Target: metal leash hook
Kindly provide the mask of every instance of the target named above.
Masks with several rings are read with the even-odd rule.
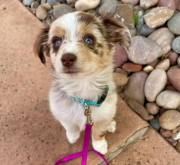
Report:
[[[91,110],[90,110],[88,105],[85,103],[85,110],[84,115],[88,117],[87,118],[86,124],[94,125],[93,124],[93,120],[91,118]]]

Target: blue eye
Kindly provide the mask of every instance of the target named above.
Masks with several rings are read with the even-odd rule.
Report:
[[[94,41],[90,38],[85,38],[85,42],[88,44],[90,44]]]
[[[56,47],[57,46],[60,46],[61,44],[61,42],[58,38],[55,42]]]

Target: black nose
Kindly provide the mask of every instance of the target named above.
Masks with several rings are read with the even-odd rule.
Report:
[[[61,58],[61,61],[63,65],[63,66],[67,67],[71,67],[75,62],[77,58],[74,54],[66,53],[68,54],[64,54]]]

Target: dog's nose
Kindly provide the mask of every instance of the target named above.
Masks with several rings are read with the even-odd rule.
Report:
[[[74,54],[66,53],[68,54],[64,54],[61,58],[61,61],[63,65],[63,66],[67,67],[71,67],[75,62],[77,58]]]

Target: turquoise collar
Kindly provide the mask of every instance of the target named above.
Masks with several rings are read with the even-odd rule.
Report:
[[[85,106],[94,105],[100,107],[98,106],[102,106],[101,105],[104,101],[106,98],[107,94],[109,90],[109,86],[107,85],[106,84],[106,89],[105,93],[103,93],[99,100],[97,102],[93,102],[85,100],[82,100],[75,97],[71,97],[72,99]]]

